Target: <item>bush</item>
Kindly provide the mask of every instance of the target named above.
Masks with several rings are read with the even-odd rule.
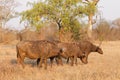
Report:
[[[93,31],[93,35],[95,40],[120,40],[120,35],[119,37],[120,33],[120,28],[112,27],[111,26],[107,21],[103,20],[104,21],[101,21]]]
[[[1,42],[8,43],[17,39],[17,36],[16,31],[14,31],[6,29],[0,28],[0,42],[3,43]]]

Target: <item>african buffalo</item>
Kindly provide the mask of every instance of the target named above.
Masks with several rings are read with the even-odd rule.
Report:
[[[80,41],[79,43],[75,43],[78,45],[82,52],[83,53],[85,54],[85,57],[82,57],[80,58],[82,62],[84,62],[86,65],[88,62],[88,55],[92,52],[97,52],[101,54],[103,54],[103,53],[102,49],[98,46],[95,45],[88,41]],[[69,58],[68,57],[67,64],[69,62]]]
[[[71,66],[73,66],[75,60],[75,64],[77,65],[77,57],[82,57],[80,58],[84,57],[84,55],[77,44],[73,43],[66,43],[60,42],[62,43],[58,43],[58,46],[60,49],[61,47],[63,52],[61,54],[62,57],[66,58],[70,58],[71,62]]]
[[[47,68],[47,59],[51,57],[54,57],[59,56],[62,51],[60,48],[58,48],[56,44],[49,42],[51,41],[42,40],[40,41],[23,41],[19,42],[16,46],[17,52],[17,58],[18,62],[22,64],[23,68],[25,67],[24,64],[24,58],[27,57],[31,59],[41,59],[40,62],[39,67],[43,66],[42,65],[43,60],[44,60],[45,68],[46,70]]]
[[[49,58],[50,60],[51,66],[52,68],[53,60],[55,59],[58,66],[59,64],[63,65],[62,61],[61,56],[53,56]],[[59,45],[57,44],[61,42],[60,41],[54,40],[51,41],[47,41],[56,45]],[[38,66],[41,59],[39,57],[37,60],[37,64]],[[62,52],[62,47],[61,50]]]
[[[50,58],[51,66],[52,66],[53,60],[55,58],[58,65],[59,63],[62,64],[62,59],[61,58],[62,57],[67,59],[67,58],[70,58],[71,59],[71,64],[73,66],[74,62],[75,61],[75,64],[77,64],[77,57],[82,58],[85,57],[84,53],[80,50],[79,46],[76,43],[64,43],[64,42],[60,42],[60,41],[51,41],[52,43],[56,44],[60,49],[62,49],[62,52],[59,57],[52,57]],[[39,64],[40,58],[39,59],[37,59],[37,64]],[[81,60],[83,63],[85,63],[85,61]],[[76,61],[75,60],[76,60]]]

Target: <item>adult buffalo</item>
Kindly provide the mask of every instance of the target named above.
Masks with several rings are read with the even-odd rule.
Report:
[[[18,63],[22,64],[23,68],[26,67],[24,65],[24,61],[25,57],[27,57],[31,59],[39,59],[37,58],[41,59],[40,62],[39,67],[43,66],[42,65],[43,60],[44,60],[45,68],[46,70],[47,68],[47,59],[51,57],[54,57],[59,56],[62,51],[60,48],[58,48],[56,44],[52,43],[49,41],[43,40],[39,40],[41,41],[23,41],[19,42],[16,46],[17,52],[17,57]]]
[[[102,49],[98,46],[95,45],[88,41],[81,41],[78,43],[76,43],[79,47],[81,50],[83,54],[84,52],[85,57],[82,57],[80,58],[82,62],[83,61],[86,65],[88,62],[88,55],[92,52],[98,52],[99,54],[103,54],[103,53]],[[69,57],[67,60],[67,64],[69,61]]]
[[[73,43],[68,43],[57,41],[49,41],[55,44],[61,49],[62,49],[62,52],[59,57],[51,57],[50,60],[52,66],[53,60],[55,58],[57,63],[59,64],[63,64],[62,61],[61,57],[62,59],[62,57],[67,59],[70,58],[72,67],[75,61],[75,64],[77,64],[77,57],[81,58],[85,57],[84,53],[82,52],[78,45],[79,44]],[[39,64],[40,59],[41,58],[37,59],[37,64]],[[87,63],[85,61],[81,59],[82,62],[85,63]]]
[[[62,43],[58,43],[58,46],[60,49],[61,47],[63,52],[61,54],[62,57],[66,58],[70,58],[71,62],[71,67],[72,65],[73,67],[74,61],[77,66],[77,57],[81,58],[85,56],[81,50],[80,50],[79,46],[75,43],[66,43],[60,42]],[[84,63],[83,60],[82,62]]]

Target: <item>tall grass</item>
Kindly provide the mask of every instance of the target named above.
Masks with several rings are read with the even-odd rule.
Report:
[[[70,66],[70,64],[67,64],[64,62],[63,66],[59,65],[58,67],[55,62],[55,60],[52,69],[50,66],[48,61],[48,69],[46,70],[43,69],[45,68],[38,68],[36,65],[35,61],[29,59],[25,59],[25,69],[22,69],[21,65],[17,64],[16,60],[16,56],[15,47],[12,47],[12,49],[9,45],[9,47],[2,45],[0,45],[0,80],[120,80],[120,63],[119,65],[120,59],[120,51],[119,49],[120,45],[120,41],[113,41],[109,42],[103,42],[102,47],[104,53],[105,54],[101,55],[97,53],[92,53],[89,55],[88,62],[89,60],[88,64],[83,64],[78,58],[78,65]],[[5,52],[6,48],[8,50],[9,48],[9,52],[7,55]],[[96,44],[97,46],[97,43]]]

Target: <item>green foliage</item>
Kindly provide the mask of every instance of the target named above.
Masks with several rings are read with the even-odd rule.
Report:
[[[86,4],[83,3],[82,0],[43,0],[45,1],[40,1],[37,3],[31,3],[32,8],[21,13],[22,17],[22,21],[28,21],[30,24],[38,29],[43,26],[41,25],[47,22],[52,21],[53,21],[57,23],[59,27],[59,31],[61,28],[65,30],[65,31],[69,31],[73,32],[73,37],[77,39],[78,39],[80,34],[79,35],[79,30],[81,26],[80,22],[78,20],[82,18],[84,16],[82,15],[87,15],[93,13],[91,14],[95,13],[96,9],[96,5],[95,7],[94,3],[90,2]]]
[[[88,2],[84,7],[84,12],[86,15],[93,14],[93,16],[96,12],[97,11],[97,7],[94,2]]]
[[[80,0],[74,0],[76,1],[68,0],[45,0],[44,2],[40,2],[31,4],[32,5],[32,9],[25,11],[21,13],[22,17],[22,21],[27,20],[31,25],[37,27],[35,26],[39,26],[39,25],[44,23],[48,21],[53,21],[58,22],[60,19],[62,24],[61,25],[61,26],[66,29],[67,26],[67,30],[68,29],[71,29],[69,28],[68,27],[72,27],[69,25],[74,19],[75,21],[76,16],[79,16],[77,15],[79,14],[75,15],[77,10],[75,9],[77,9],[76,5],[79,1],[80,3]]]

